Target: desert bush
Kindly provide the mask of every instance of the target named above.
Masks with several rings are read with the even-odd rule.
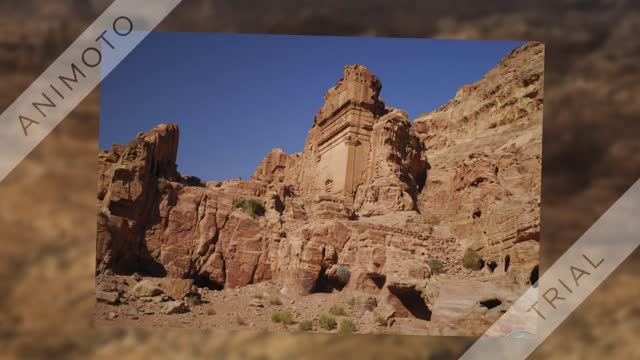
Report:
[[[243,208],[245,200],[243,199],[236,198],[234,199],[233,200],[233,206],[237,208]]]
[[[282,305],[282,301],[277,297],[272,297],[270,300],[270,304],[275,306],[280,305]]]
[[[476,271],[481,270],[484,264],[482,259],[478,253],[470,248],[467,248],[462,260],[464,268],[469,269]]]
[[[337,280],[341,282],[343,284],[347,284],[350,278],[350,270],[345,266],[341,265],[337,267],[336,276]]]
[[[186,305],[190,307],[196,306],[202,304],[201,295],[196,293],[192,293],[185,296],[184,300]]]
[[[330,314],[336,316],[346,316],[346,313],[343,307],[341,306],[335,305],[331,307],[329,311]]]
[[[159,179],[158,177],[158,191],[161,193],[166,193],[169,189],[173,188],[172,187],[168,180],[164,178],[160,177]]]
[[[243,209],[246,213],[255,218],[259,216],[263,216],[265,213],[265,208],[259,200],[255,199],[233,199],[233,205],[234,207]]]
[[[356,302],[356,300],[354,296],[352,296],[346,301],[347,305],[352,306],[354,306]]]
[[[305,321],[301,321],[298,325],[298,329],[301,331],[310,331],[313,329],[312,322],[308,320],[303,320]]]
[[[443,265],[441,261],[437,259],[430,259],[429,262],[431,270],[433,274],[439,274],[443,272]]]
[[[336,319],[332,316],[324,314],[320,316],[319,323],[319,324],[322,329],[330,331],[331,330],[335,329],[337,325]]]
[[[256,293],[252,295],[253,297],[254,298],[262,300],[264,297],[265,296],[261,293]]]
[[[271,318],[273,322],[277,323],[281,323],[287,325],[289,325],[293,323],[293,315],[291,312],[287,311],[276,311],[272,313]]]
[[[239,315],[236,316],[236,321],[238,325],[242,326],[246,325],[246,321]]]
[[[376,314],[374,318],[374,321],[380,326],[386,326],[386,320],[381,316],[377,314]]]
[[[207,315],[212,316],[212,315],[216,315],[216,311],[213,309],[208,309],[207,311]]]
[[[338,327],[338,332],[342,334],[350,334],[356,331],[356,327],[352,320],[347,318],[343,319],[342,318]]]

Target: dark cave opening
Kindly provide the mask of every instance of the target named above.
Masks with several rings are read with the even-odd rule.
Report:
[[[421,293],[414,288],[403,288],[389,287],[390,292],[398,299],[400,303],[410,314],[416,318],[429,321],[431,320],[431,311],[426,304],[424,299],[422,298]]]
[[[146,247],[143,249],[144,253],[140,258],[140,262],[139,266],[137,270],[140,274],[144,276],[157,277],[163,277],[167,276],[167,272],[164,266],[150,255]]]
[[[208,275],[209,274],[204,274],[199,276],[194,279],[194,283],[197,287],[202,288],[206,288],[210,290],[212,290],[219,291],[224,289],[224,285],[222,285],[216,282],[211,280]]]
[[[510,265],[510,256],[508,255],[506,255],[504,261],[504,270],[506,273]]]
[[[482,211],[480,210],[476,210],[478,211],[473,212],[472,217],[474,219],[480,218],[482,214]]]
[[[329,277],[326,274],[326,269],[322,268],[313,290],[312,289],[312,293],[331,293],[335,290],[342,291],[345,285],[346,284],[342,283],[335,278]]]
[[[494,271],[497,267],[498,266],[496,262],[494,261],[490,261],[492,262],[488,262],[487,265],[490,271],[493,273]]]
[[[498,299],[487,299],[489,300],[480,301],[480,305],[487,308],[488,309],[492,309],[501,305],[503,303]]]
[[[422,193],[429,175],[429,171],[431,168],[431,164],[427,161],[425,170],[415,181],[418,189],[418,193]]]
[[[538,284],[537,284],[539,276],[539,267],[537,264],[532,270],[531,272],[529,281],[531,285],[535,288],[537,288]]]
[[[370,275],[369,277],[378,289],[382,289],[383,288],[385,283],[386,283],[386,276],[384,275]]]

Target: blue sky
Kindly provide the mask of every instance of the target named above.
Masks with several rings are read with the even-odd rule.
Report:
[[[282,148],[288,153],[301,151],[314,117],[323,102],[323,93],[341,78],[344,66],[359,63],[370,69],[382,82],[381,96],[387,105],[407,111],[412,119],[422,113],[434,110],[451,99],[462,85],[477,81],[510,51],[523,43],[514,41],[486,41],[263,35],[153,32],[101,82],[100,149],[109,149],[112,143],[126,144],[141,131],[146,131],[161,123],[176,122],[181,130],[178,157],[178,170],[183,174],[197,176],[206,181],[240,177],[248,179],[266,153],[273,148]]]

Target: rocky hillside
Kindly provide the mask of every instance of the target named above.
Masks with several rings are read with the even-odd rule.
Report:
[[[480,252],[484,259],[505,268],[506,256],[534,254],[531,262],[537,262],[537,243],[527,240],[539,240],[540,212],[542,136],[544,46],[539,43],[528,43],[510,53],[478,82],[462,87],[453,99],[435,111],[419,116],[413,124],[422,141],[429,146],[428,156],[431,167],[427,183],[420,199],[422,208],[429,214],[450,226],[460,241]]]
[[[392,325],[406,333],[461,334],[479,333],[492,322],[537,278],[543,82],[543,44],[529,43],[509,54],[480,81],[462,88],[453,100],[438,109],[411,122],[404,111],[386,106],[380,97],[381,81],[362,65],[345,66],[344,77],[325,94],[325,103],[315,117],[302,152],[288,155],[277,148],[266,155],[250,181],[233,180],[206,183],[195,177],[182,175],[175,170],[180,130],[175,124],[162,125],[139,135],[126,146],[116,145],[99,155],[97,267],[98,284],[121,284],[104,288],[122,297],[123,285],[115,277],[134,274],[171,279],[192,279],[200,296],[212,290],[223,292],[269,280],[269,284],[300,306],[322,295],[330,299],[364,295],[370,307],[358,314],[358,329]],[[122,301],[137,301],[134,295]]]

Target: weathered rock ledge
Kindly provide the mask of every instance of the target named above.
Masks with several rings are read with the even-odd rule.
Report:
[[[178,125],[162,125],[139,135],[126,146],[117,145],[99,154],[97,273],[132,274],[136,272],[150,276],[194,280],[197,286],[213,289],[229,289],[270,280],[280,285],[281,293],[303,295],[314,293],[349,292],[374,295],[381,306],[393,306],[395,316],[442,321],[462,321],[472,308],[478,315],[474,323],[481,329],[499,316],[496,309],[489,317],[473,296],[499,296],[502,310],[534,279],[538,262],[543,48],[541,44],[529,43],[511,53],[479,82],[463,87],[448,104],[411,122],[404,111],[387,107],[379,96],[382,86],[380,80],[361,64],[345,67],[344,77],[325,94],[325,103],[314,119],[303,152],[287,155],[279,148],[269,152],[250,179],[205,183],[196,177],[180,175],[176,163],[179,139]],[[463,258],[468,247],[482,256],[482,270],[473,271],[463,267]],[[460,294],[456,286],[475,288],[474,294]]]

